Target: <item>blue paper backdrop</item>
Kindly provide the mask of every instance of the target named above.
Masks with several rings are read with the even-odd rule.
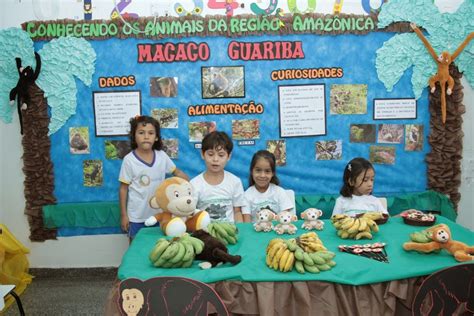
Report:
[[[375,165],[376,175],[375,194],[422,191],[426,189],[426,166],[424,158],[429,149],[426,138],[429,132],[428,102],[426,89],[418,101],[417,120],[373,120],[373,98],[408,98],[413,96],[410,80],[411,73],[407,72],[389,94],[377,77],[375,67],[375,53],[394,33],[373,32],[367,35],[343,35],[333,36],[301,35],[230,38],[217,37],[203,38],[167,39],[166,42],[208,42],[211,53],[210,59],[204,62],[149,63],[137,64],[137,44],[152,41],[131,39],[113,39],[90,42],[97,54],[96,69],[90,89],[77,80],[78,93],[77,113],[57,132],[51,136],[55,178],[55,193],[59,203],[70,202],[111,201],[118,199],[118,175],[122,160],[105,160],[104,141],[108,139],[124,140],[128,137],[95,137],[92,91],[141,90],[142,114],[149,115],[152,108],[177,108],[179,113],[179,129],[162,129],[162,138],[179,138],[179,157],[174,162],[192,178],[204,170],[205,166],[200,157],[200,153],[188,139],[188,122],[203,121],[216,121],[218,129],[232,135],[232,119],[260,119],[260,139],[256,140],[255,146],[238,146],[236,140],[232,157],[226,169],[240,177],[247,188],[249,163],[254,152],[266,148],[266,141],[279,139],[278,85],[314,84],[325,83],[326,94],[327,136],[286,138],[287,154],[287,165],[276,168],[283,187],[294,190],[298,194],[310,193],[337,194],[341,185],[343,169],[349,160],[358,156],[369,158],[369,146],[374,144],[348,142],[350,124],[424,124],[424,150],[420,152],[404,152],[404,144],[379,144],[396,147],[395,165]],[[232,61],[227,54],[227,47],[230,40],[245,41],[262,41],[269,40],[302,41],[306,59],[266,61]],[[201,66],[245,66],[245,98],[227,99],[201,99]],[[332,84],[368,84],[367,115],[329,115],[329,104],[330,88]],[[227,103],[247,103],[252,100],[265,106],[265,112],[261,115],[215,115],[188,117],[187,112],[188,105]],[[273,82],[270,78],[271,71],[277,69],[306,68],[319,68],[323,67],[342,67],[344,72],[343,78],[329,79],[294,80]],[[149,77],[178,77],[178,98],[156,98],[150,96]],[[90,155],[74,155],[69,152],[69,127],[88,126],[90,137]],[[315,161],[315,142],[319,140],[343,140],[343,160]],[[98,159],[103,161],[104,183],[102,187],[83,187],[83,160]],[[137,85],[127,88],[98,88],[98,77],[135,75]],[[37,49],[44,43],[36,43]]]

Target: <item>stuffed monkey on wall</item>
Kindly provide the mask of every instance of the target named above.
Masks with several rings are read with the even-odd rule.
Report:
[[[22,111],[26,110],[29,102],[30,98],[28,94],[28,89],[35,81],[38,77],[40,72],[41,66],[41,59],[39,54],[35,51],[36,68],[33,72],[32,66],[22,67],[20,58],[15,58],[17,68],[19,75],[18,84],[12,89],[11,89],[9,97],[11,106],[13,105],[16,97],[17,97],[17,106],[21,130],[21,134],[23,134],[23,126]]]
[[[451,95],[454,85],[454,80],[449,74],[449,66],[457,57],[466,46],[467,46],[474,36],[474,32],[471,32],[451,56],[450,52],[444,51],[438,56],[426,38],[416,25],[415,23],[410,23],[411,27],[422,41],[424,45],[431,55],[436,63],[438,67],[437,73],[429,78],[429,85],[431,89],[431,93],[434,93],[436,86],[436,82],[439,82],[441,91],[441,102],[442,122],[445,123],[446,119],[446,94]],[[448,88],[444,87],[448,82]]]

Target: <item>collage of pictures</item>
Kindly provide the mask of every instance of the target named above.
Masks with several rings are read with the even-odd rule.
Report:
[[[396,156],[395,145],[404,144],[404,151],[423,151],[423,125],[411,124],[350,124],[348,134],[350,143],[363,143],[376,144],[369,147],[369,158],[372,163],[381,164],[394,164]],[[245,97],[245,79],[243,66],[232,66],[228,67],[201,67],[202,99],[239,98]],[[367,100],[368,84],[332,84],[330,88],[330,115],[359,115],[367,114]],[[249,145],[244,142],[249,140],[251,145],[261,138],[260,131],[261,123],[260,119],[231,119],[232,139],[238,141],[240,145]],[[149,93],[151,97],[162,98],[177,98],[179,87],[177,77],[150,77],[149,82]],[[314,160],[341,160],[343,156],[343,139],[330,139],[328,140],[318,140],[314,142]],[[70,127],[69,132],[70,154],[90,154],[89,127]],[[83,182],[86,187],[102,186],[103,182],[103,166],[101,160],[84,160],[83,165]],[[199,148],[201,142],[205,135],[217,129],[217,121],[194,121],[188,123],[188,138],[190,143],[194,143],[195,148]],[[177,108],[152,108],[149,115],[159,121],[161,128],[166,129],[179,129],[179,114]],[[121,159],[131,150],[128,140],[116,140],[106,139],[104,143],[105,149],[105,158],[110,160]],[[287,148],[285,139],[268,139],[265,148],[275,154],[277,166],[285,166],[287,158]],[[179,142],[177,138],[164,138],[163,142],[165,151],[171,159],[178,159],[179,153]],[[414,111],[416,116],[416,102]]]

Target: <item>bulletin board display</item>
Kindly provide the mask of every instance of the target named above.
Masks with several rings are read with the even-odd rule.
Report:
[[[118,201],[118,175],[129,138],[117,129],[109,134],[98,132],[94,114],[94,97],[112,92],[127,95],[139,92],[139,105],[123,106],[134,113],[158,117],[162,125],[161,133],[169,154],[177,166],[192,178],[205,170],[198,144],[207,131],[215,129],[225,131],[234,140],[234,151],[226,169],[241,178],[244,188],[248,186],[249,166],[253,153],[261,149],[269,149],[278,155],[277,173],[283,187],[294,190],[297,194],[337,194],[341,186],[344,167],[354,156],[373,160],[376,173],[375,194],[425,191],[427,182],[424,158],[429,149],[426,139],[429,132],[428,100],[426,90],[416,102],[416,115],[409,118],[374,119],[374,100],[413,98],[409,71],[404,75],[391,92],[387,92],[383,84],[377,77],[375,65],[376,50],[395,33],[373,32],[366,35],[272,35],[229,38],[223,37],[195,37],[154,41],[145,39],[113,39],[89,41],[97,55],[95,72],[90,88],[77,80],[77,111],[58,132],[51,135],[51,154],[54,165],[55,193],[58,203],[75,202]],[[182,48],[183,54],[179,60],[158,52],[160,45],[167,45],[168,49]],[[299,115],[298,104],[315,123],[302,121],[296,116],[292,119],[284,115]],[[281,93],[291,94],[290,87],[296,87],[290,101],[282,104]],[[287,123],[297,123],[297,133],[293,135]],[[45,42],[35,42],[36,50]],[[191,50],[201,55],[191,58]],[[310,87],[312,91],[302,91],[302,87]]]

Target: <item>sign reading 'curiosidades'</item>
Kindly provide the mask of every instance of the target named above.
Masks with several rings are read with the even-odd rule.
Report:
[[[59,37],[67,36],[82,37],[88,39],[105,39],[113,37],[124,38],[130,37],[155,39],[164,38],[202,36],[216,35],[229,36],[267,34],[298,34],[302,33],[323,34],[336,34],[351,33],[364,34],[375,30],[376,16],[340,15],[336,16],[312,14],[303,16],[297,15],[280,17],[272,16],[239,16],[231,18],[221,17],[196,17],[192,19],[164,17],[156,19],[152,18],[142,18],[134,20],[130,20],[126,23],[120,20],[107,20],[79,21],[72,20],[38,21],[27,22],[22,24],[23,29],[28,33],[33,40],[48,40]]]

